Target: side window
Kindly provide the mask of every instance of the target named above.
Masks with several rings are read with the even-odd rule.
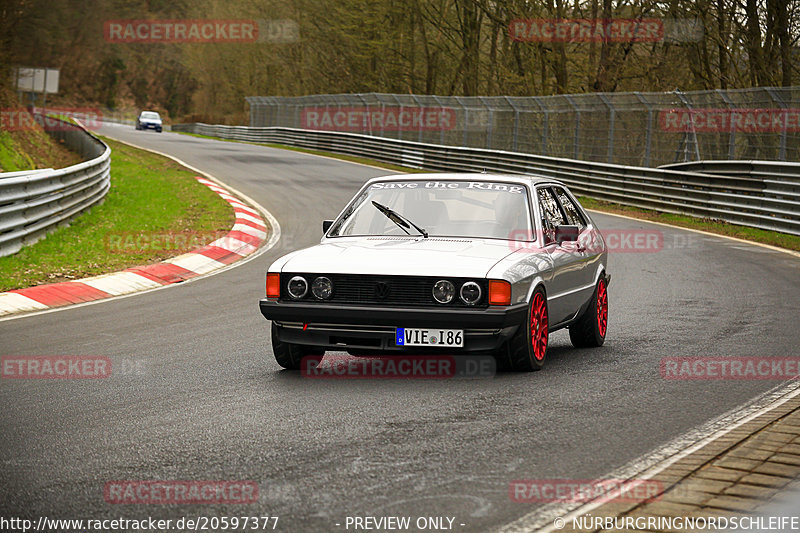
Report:
[[[539,188],[537,190],[542,218],[542,225],[544,240],[544,244],[548,244],[555,241],[555,226],[566,224],[565,218],[552,192],[549,188]]]
[[[569,224],[578,226],[582,229],[587,225],[584,218],[570,197],[566,193],[563,188],[558,187],[554,187],[559,201],[564,210]]]

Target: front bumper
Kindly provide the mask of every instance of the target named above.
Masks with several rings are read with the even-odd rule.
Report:
[[[288,343],[322,347],[341,350],[419,353],[429,353],[442,348],[409,348],[395,345],[395,327],[420,327],[464,330],[464,348],[448,349],[455,352],[481,352],[495,350],[514,334],[525,321],[528,305],[496,306],[480,309],[416,308],[313,304],[260,299],[260,308],[264,317],[275,322],[279,340]]]

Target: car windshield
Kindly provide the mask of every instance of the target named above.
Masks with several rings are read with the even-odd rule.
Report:
[[[491,181],[398,181],[374,183],[360,194],[345,211],[327,236],[377,236],[422,235],[421,228],[430,236],[484,238],[518,240],[529,240],[531,233],[528,191],[524,185]],[[395,214],[413,224],[398,223]]]
[[[142,112],[141,114],[141,118],[146,119],[158,119],[160,118],[158,113],[154,112]]]

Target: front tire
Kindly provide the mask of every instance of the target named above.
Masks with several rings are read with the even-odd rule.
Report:
[[[548,309],[546,296],[543,289],[539,287],[533,293],[526,318],[512,338],[508,342],[504,349],[496,357],[498,370],[508,370],[516,372],[526,372],[537,371],[543,368],[548,344]]]
[[[603,345],[607,331],[608,309],[607,280],[602,274],[598,281],[590,303],[587,309],[575,323],[569,327],[570,340],[575,348],[599,347]]]
[[[288,370],[299,370],[301,367],[302,359],[307,356],[314,355],[324,355],[324,350],[313,347],[287,343],[278,340],[277,327],[273,322],[271,328],[271,337],[273,353],[277,363],[282,367]]]

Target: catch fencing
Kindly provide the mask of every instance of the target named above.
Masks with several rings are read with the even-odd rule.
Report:
[[[296,97],[248,97],[251,127],[279,127],[355,133],[423,143],[509,151],[580,160],[639,166],[658,166],[671,163],[701,160],[767,160],[800,161],[800,87],[767,88],[659,93],[599,93],[534,97],[472,97],[374,93],[300,96]]]

